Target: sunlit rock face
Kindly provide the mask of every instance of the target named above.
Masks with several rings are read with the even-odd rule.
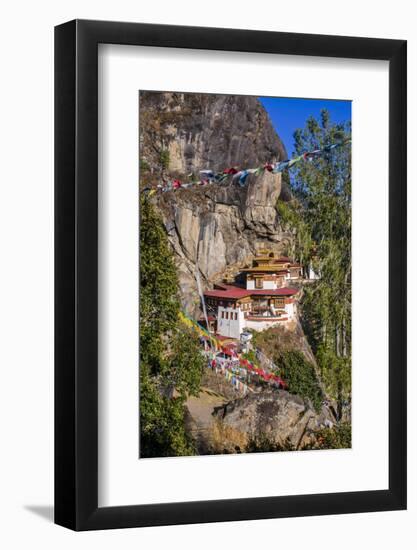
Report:
[[[226,277],[231,277],[250,261],[259,249],[265,246],[280,253],[290,237],[282,230],[276,208],[277,199],[288,200],[290,195],[287,185],[282,182],[281,174],[275,174],[265,171],[259,176],[250,175],[244,188],[228,179],[225,183],[193,187],[159,194],[153,199],[162,215],[170,242],[176,255],[183,305],[190,314],[197,312],[199,305],[196,289],[195,272],[198,267],[205,287]],[[140,127],[141,185],[153,186],[169,175],[184,181],[191,174],[198,178],[199,170],[210,169],[218,171],[234,166],[241,168],[253,168],[286,158],[286,151],[274,129],[265,110],[256,97],[238,96],[150,92],[140,92]]]
[[[315,439],[314,432],[324,427],[331,425],[334,420],[328,409],[324,407],[319,411],[315,411],[309,402],[296,395],[292,395],[285,391],[277,391],[265,390],[259,393],[250,394],[241,399],[234,400],[224,406],[217,409],[215,415],[227,426],[231,427],[235,433],[239,433],[247,438],[265,435],[272,442],[283,445],[288,441],[294,449],[302,448],[305,444],[313,443]]]

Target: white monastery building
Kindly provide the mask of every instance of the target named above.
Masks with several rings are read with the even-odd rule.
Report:
[[[272,253],[262,251],[263,255],[257,256],[253,261],[252,267],[246,268],[241,272],[245,275],[245,288],[228,284],[215,284],[213,290],[206,291],[204,295],[208,309],[215,314],[209,318],[209,323],[216,323],[215,331],[219,336],[238,339],[245,328],[249,328],[260,331],[293,319],[296,313],[296,297],[298,289],[285,286],[288,281],[300,279],[302,271],[302,266],[292,262],[286,257],[277,257]]]

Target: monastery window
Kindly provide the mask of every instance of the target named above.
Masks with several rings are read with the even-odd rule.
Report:
[[[221,316],[222,319],[224,319],[224,311],[222,311]]]
[[[256,278],[255,281],[255,288],[258,289],[262,289],[263,287],[263,279],[261,278]]]

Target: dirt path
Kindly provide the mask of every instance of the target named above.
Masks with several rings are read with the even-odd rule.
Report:
[[[228,402],[226,398],[206,388],[202,388],[198,397],[189,397],[186,403],[190,414],[193,420],[199,429],[207,429],[212,424],[213,420],[212,414],[215,408]]]
[[[194,438],[196,442],[199,454],[207,454],[210,438],[210,431],[214,421],[212,414],[215,408],[223,405],[229,401],[223,396],[207,388],[202,387],[198,397],[189,397],[186,403],[188,409],[190,421],[188,425],[191,434]]]

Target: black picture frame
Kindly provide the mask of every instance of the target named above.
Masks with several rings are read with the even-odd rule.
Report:
[[[333,514],[406,509],[406,111],[406,41],[272,32],[79,20],[75,20],[55,27],[55,523],[76,530],[86,530]],[[212,50],[215,56],[215,50],[381,60],[389,61],[389,404],[389,488],[385,490],[269,497],[111,507],[98,507],[98,283],[98,45],[107,43]]]

